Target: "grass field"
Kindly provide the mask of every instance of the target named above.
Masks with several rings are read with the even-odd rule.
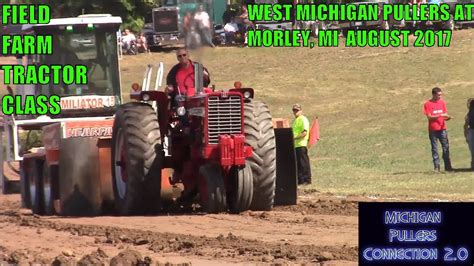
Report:
[[[464,117],[467,111],[466,100],[474,95],[474,30],[455,31],[451,47],[447,48],[264,48],[225,48],[207,49],[199,53],[191,53],[191,57],[204,63],[211,73],[212,84],[218,89],[229,87],[237,80],[256,90],[256,98],[263,100],[270,106],[273,116],[292,119],[291,105],[297,102],[302,105],[305,113],[311,118],[318,116],[321,128],[321,140],[310,152],[314,184],[307,188],[342,195],[350,194],[434,200],[439,199],[452,199],[467,200],[474,199],[474,172],[460,171],[453,173],[433,173],[431,155],[427,131],[427,122],[422,112],[422,103],[430,97],[433,86],[439,86],[444,90],[449,112],[455,118],[448,123],[453,168],[464,169],[469,166],[470,155],[463,133]],[[128,56],[121,60],[122,83],[127,92],[134,81],[141,81],[146,64],[164,61],[167,72],[176,61],[174,52],[163,52],[150,55]]]

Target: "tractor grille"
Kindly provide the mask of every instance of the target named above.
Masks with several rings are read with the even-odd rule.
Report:
[[[242,134],[242,126],[241,121],[242,117],[241,108],[241,98],[238,96],[230,96],[227,98],[220,98],[217,96],[212,96],[208,98],[208,140],[209,144],[218,144],[219,138],[220,135],[229,134]]]

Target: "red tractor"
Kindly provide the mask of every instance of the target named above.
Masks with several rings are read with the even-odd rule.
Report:
[[[202,86],[202,65],[195,64],[195,81],[196,95],[191,97],[177,95],[173,102],[165,91],[148,90],[149,82],[144,82],[145,89],[140,90],[138,84],[134,84],[131,98],[139,101],[127,103],[121,106],[116,114],[113,127],[112,146],[113,183],[116,206],[119,213],[125,215],[157,210],[166,199],[164,191],[181,188],[176,197],[169,197],[168,200],[176,200],[180,202],[191,202],[197,197],[204,210],[209,213],[229,212],[236,213],[248,210],[270,210],[274,204],[276,181],[276,143],[271,114],[266,104],[253,99],[254,91],[250,88],[234,88],[218,92]],[[149,66],[147,78],[152,70]]]

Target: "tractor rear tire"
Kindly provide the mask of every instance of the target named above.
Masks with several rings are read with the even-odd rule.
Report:
[[[244,167],[235,167],[230,171],[232,171],[230,176],[232,184],[231,193],[232,194],[228,195],[230,212],[237,214],[249,210],[252,202],[253,194],[253,177],[251,168],[248,162]]]
[[[131,102],[121,106],[116,115],[113,127],[112,146],[112,172],[114,196],[117,210],[120,215],[134,215],[143,214],[156,211],[160,207],[161,199],[161,171],[163,160],[163,154],[161,137],[157,114],[149,104],[135,102]]]
[[[245,127],[244,129],[246,138],[245,143],[253,148],[253,156],[248,159],[252,170],[253,178],[253,194],[252,203],[250,209],[256,211],[266,211],[271,210],[274,204],[276,181],[276,150],[275,135],[272,122],[272,118],[268,106],[260,101],[253,100],[245,104],[244,109],[244,121]]]
[[[212,165],[208,164],[200,167],[199,172],[200,183],[199,187],[200,197],[201,201],[200,202],[203,209],[206,213],[218,213],[227,211],[227,200],[226,189],[222,172],[219,165]]]

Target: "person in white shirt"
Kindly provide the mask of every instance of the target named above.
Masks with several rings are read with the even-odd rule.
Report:
[[[238,33],[239,28],[234,18],[231,18],[231,21],[224,26],[224,33],[223,33],[227,44],[228,43],[234,43],[235,41],[235,35],[237,31]]]
[[[209,15],[204,9],[202,5],[200,5],[198,11],[194,14],[194,19],[197,24],[200,31],[201,32],[202,40],[206,41],[211,47],[215,47],[215,46],[212,41],[211,30],[211,23]]]
[[[122,45],[124,50],[127,51],[130,49],[132,41],[136,41],[136,38],[134,34],[129,31],[129,29],[126,29],[124,33],[124,34],[121,39],[122,39]]]

